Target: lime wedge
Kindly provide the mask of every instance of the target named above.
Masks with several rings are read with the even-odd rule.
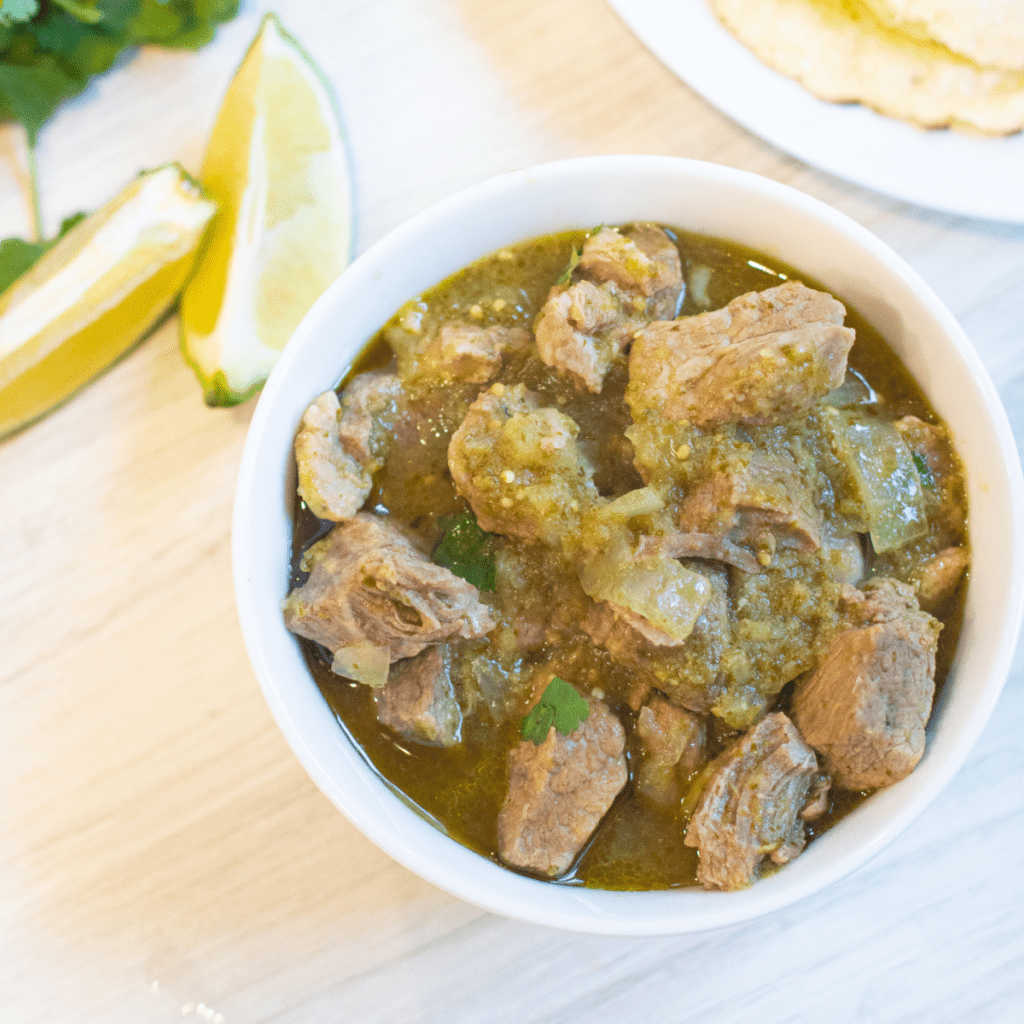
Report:
[[[55,407],[131,348],[171,308],[193,265],[197,246],[216,208],[176,163],[141,175],[110,202],[74,227],[0,296],[0,438],[7,436]]]
[[[204,186],[220,207],[181,303],[181,344],[184,357],[194,368],[210,405],[236,405],[259,390],[304,313],[350,261],[352,248],[350,182],[347,154],[331,92],[315,65],[270,13],[229,86],[210,137],[200,176]]]

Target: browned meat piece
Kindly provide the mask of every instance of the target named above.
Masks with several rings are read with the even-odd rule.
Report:
[[[942,551],[915,574],[914,580],[919,606],[925,611],[932,613],[943,606],[955,593],[970,564],[970,554],[966,547],[951,547]]]
[[[628,775],[624,753],[625,735],[619,720],[599,701],[589,699],[590,713],[584,724],[568,737],[551,727],[545,741],[539,745],[524,739],[509,753],[509,791],[498,818],[499,854],[507,863],[548,876],[558,876],[568,869],[626,783]]]
[[[918,609],[917,601],[912,587],[897,580],[882,577],[872,579],[861,589],[851,586],[844,587],[841,594],[841,607],[855,625],[868,625],[895,621]]]
[[[603,228],[585,241],[578,267],[583,278],[570,285],[555,285],[534,327],[539,355],[545,363],[574,374],[589,391],[600,394],[605,376],[620,352],[630,343],[636,332],[653,318],[674,316],[682,288],[680,258],[675,245],[657,225],[639,224],[625,237],[614,228]]]
[[[398,413],[397,404],[403,393],[400,381],[394,374],[380,370],[366,372],[355,377],[345,388],[340,398],[341,412],[338,423],[338,434],[342,445],[349,454],[373,473],[383,465],[389,451],[393,425]]]
[[[581,280],[570,286],[554,286],[536,324],[535,331],[538,353],[546,364],[573,374],[593,393],[600,393],[605,376],[618,355],[645,321],[637,316],[643,305],[620,292],[613,284],[599,286],[587,280]]]
[[[505,351],[525,347],[532,340],[529,332],[522,328],[512,328],[496,325],[486,328],[456,321],[450,321],[443,324],[421,358],[420,371],[445,381],[462,381],[470,383],[484,383],[496,375],[502,365],[502,356]]]
[[[793,717],[802,734],[821,756],[824,768],[843,789],[859,790],[886,786],[909,775],[924,753],[925,731],[934,692],[935,655],[941,623],[919,609],[910,586],[890,580],[872,581],[859,602],[844,591],[844,602],[856,619],[869,624],[845,630],[837,635],[814,674],[798,683],[793,698]]]
[[[481,529],[527,539],[538,539],[553,545],[578,535],[581,511],[599,498],[592,481],[593,469],[575,444],[579,428],[572,419],[555,409],[539,407],[537,397],[520,385],[510,388],[496,383],[470,406],[468,413],[452,437],[448,451],[449,467],[459,493],[470,502]]]
[[[663,537],[655,536],[642,536],[637,547],[637,556],[646,557],[661,553],[672,558],[698,558],[724,562],[750,574],[760,572],[763,567],[753,554],[724,537],[703,533],[686,533],[678,532]]]
[[[700,716],[678,707],[656,694],[638,713],[636,730],[642,741],[641,763],[636,775],[637,789],[658,803],[678,802],[682,795],[681,788],[682,776],[690,773],[705,761],[706,723]]]
[[[372,486],[372,474],[382,466],[388,451],[402,391],[398,378],[381,370],[358,375],[346,388],[340,400],[332,390],[320,395],[305,411],[295,442],[299,494],[313,513],[323,520],[343,521],[354,515],[363,504]]]
[[[514,352],[524,352],[532,346],[532,333],[525,329],[497,324],[485,327],[478,323],[451,320],[423,325],[423,309],[406,307],[395,323],[385,331],[388,342],[397,355],[398,372],[416,398],[421,399],[433,389],[458,382],[483,383],[495,376],[502,367],[505,356]]]
[[[675,315],[683,285],[679,252],[675,245],[659,226],[648,223],[635,225],[624,237],[614,228],[603,228],[587,240],[581,253],[579,269],[587,277],[596,282],[612,282],[624,291],[638,293],[654,301],[648,305],[647,312],[652,319],[668,319]]]
[[[715,767],[686,830],[685,844],[699,849],[698,879],[709,889],[737,890],[748,886],[756,880],[766,854],[776,864],[786,863],[801,853],[806,841],[800,813],[818,769],[816,756],[784,713],[769,714],[711,764]]]
[[[471,638],[487,634],[495,624],[487,607],[480,602],[477,589],[448,570],[429,561],[396,529],[374,515],[361,513],[337,527],[307,550],[302,563],[311,573],[306,583],[292,591],[282,604],[288,629],[317,642],[333,651],[349,645],[364,643],[389,647],[391,662],[414,656],[429,645],[457,636]]]
[[[816,550],[821,544],[822,516],[814,501],[814,496],[804,483],[794,462],[782,456],[755,453],[744,467],[714,474],[688,494],[680,507],[679,528],[685,533],[704,533],[725,537],[734,543],[754,546],[763,565],[770,564],[777,546],[808,552]]]
[[[657,408],[670,420],[687,420],[701,427],[730,421],[766,425],[806,414],[812,404],[844,380],[847,356],[854,339],[854,330],[841,326],[846,309],[828,294],[808,289],[796,281],[739,297],[720,310],[672,321],[658,321],[641,330],[632,346],[629,364],[630,384],[626,395],[635,419],[644,409]]]
[[[392,666],[385,687],[375,693],[379,722],[410,740],[443,746],[455,746],[460,740],[461,712],[452,684],[447,646],[430,646],[415,657],[399,660]]]

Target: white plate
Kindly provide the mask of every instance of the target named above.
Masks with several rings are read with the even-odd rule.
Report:
[[[815,166],[856,183],[903,200],[962,215],[1024,224],[1024,133],[1002,138],[972,137],[948,130],[925,131],[857,105],[831,104],[816,99],[795,82],[769,69],[720,25],[704,0],[607,0],[643,43],[686,83],[732,119],[782,149]]]

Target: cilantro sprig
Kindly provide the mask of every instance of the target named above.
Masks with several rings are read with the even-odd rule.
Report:
[[[0,121],[20,121],[27,133],[29,172],[36,243],[43,241],[35,157],[36,144],[40,131],[62,102],[82,92],[93,77],[108,70],[125,49],[149,42],[175,48],[198,49],[213,38],[217,25],[236,16],[240,0],[0,0]]]
[[[557,280],[555,281],[555,285],[567,284],[570,280],[581,259],[582,253],[582,246],[578,249],[573,246],[568,264]],[[584,242],[598,233],[603,229],[604,225],[602,223],[587,233],[585,237]]]
[[[573,247],[568,264],[554,284],[559,285],[568,283],[571,278],[573,272],[580,262],[582,250]]]
[[[431,555],[433,562],[446,568],[482,591],[494,591],[495,584],[494,536],[482,530],[471,512],[441,516],[438,523],[445,532]]]
[[[561,735],[569,736],[589,717],[590,706],[572,685],[559,677],[554,676],[538,702],[523,719],[521,725],[521,734],[524,739],[539,745],[546,740],[552,724]]]

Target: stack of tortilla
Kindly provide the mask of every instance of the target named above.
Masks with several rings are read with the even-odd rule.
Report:
[[[834,102],[859,102],[884,113],[930,128],[945,127],[966,128],[998,136],[1024,129],[1024,0],[709,0],[723,24],[767,65],[799,82],[817,97]]]

